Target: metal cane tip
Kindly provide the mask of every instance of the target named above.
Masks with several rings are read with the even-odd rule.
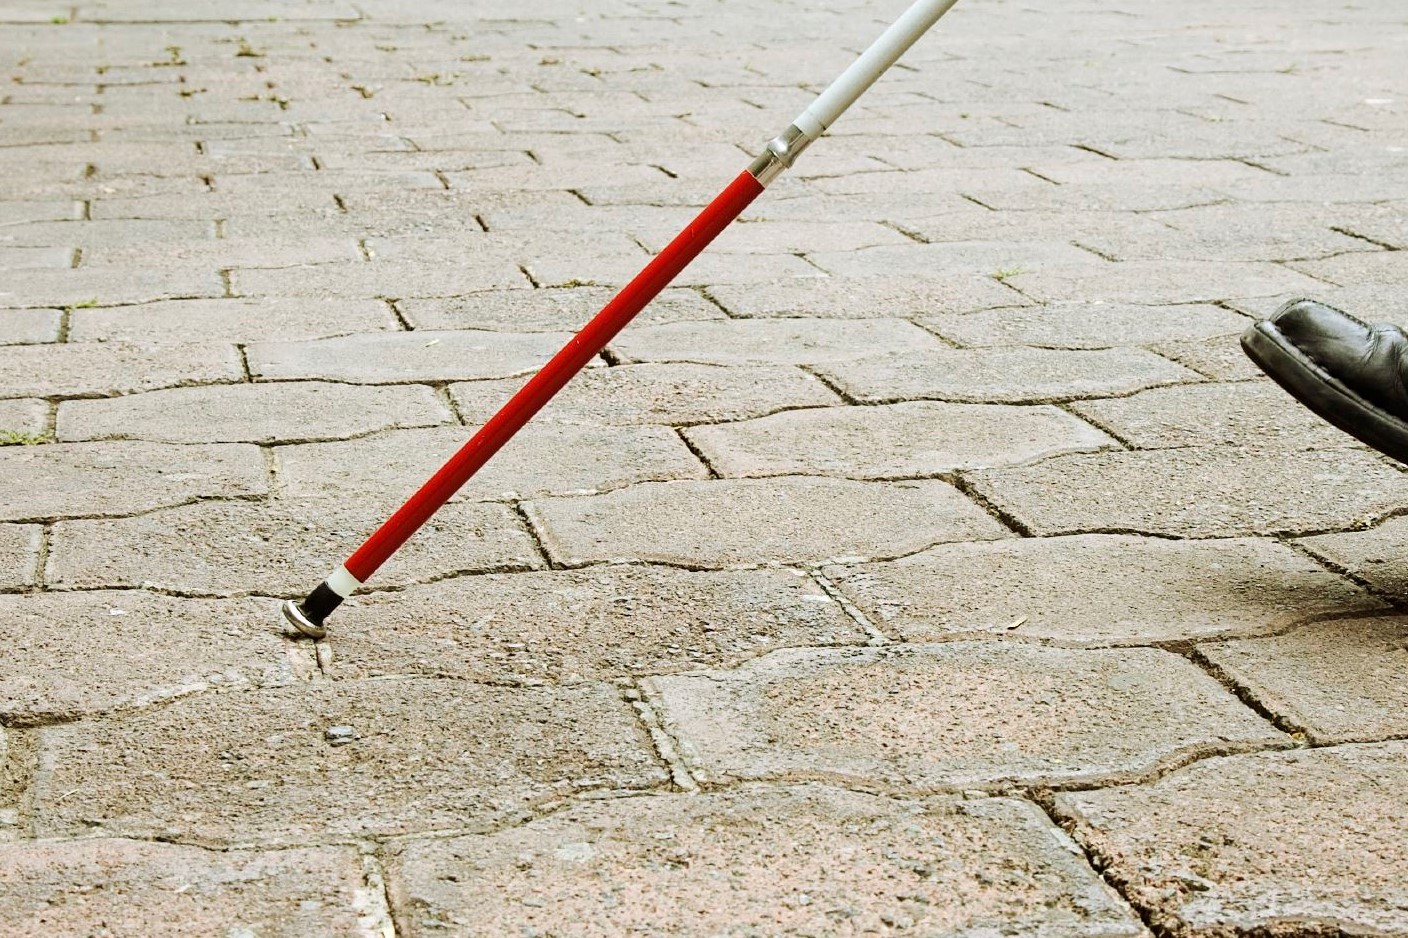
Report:
[[[306,616],[296,600],[286,600],[281,605],[281,611],[285,620],[303,635],[317,639],[321,639],[327,636],[327,629],[321,625],[313,622]]]

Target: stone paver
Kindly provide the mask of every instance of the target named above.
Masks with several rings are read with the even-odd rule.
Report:
[[[15,309],[13,310],[0,310],[0,346],[55,342],[59,338],[62,319],[61,310],[45,309]]]
[[[1249,691],[1269,711],[1306,730],[1315,742],[1364,741],[1408,735],[1408,620],[1401,618],[1369,618],[1337,620],[1307,625],[1281,636],[1200,645],[1200,652]]]
[[[1324,534],[1301,539],[1297,543],[1319,557],[1363,580],[1375,588],[1395,597],[1408,597],[1408,557],[1402,549],[1408,534],[1408,518],[1392,518],[1367,530]]]
[[[552,558],[571,567],[599,561],[630,559],[695,567],[732,567],[773,562],[814,562],[837,557],[875,557],[907,553],[945,541],[978,540],[1007,536],[1003,527],[947,483],[939,481],[868,482],[794,476],[768,480],[724,480],[704,482],[648,483],[598,496],[547,499],[525,503],[525,509]],[[712,519],[709,526],[700,526],[700,517]]]
[[[1019,294],[983,273],[966,272],[935,280],[869,276],[787,280],[775,283],[710,286],[708,293],[732,315],[741,318],[787,318],[798,317],[856,319],[916,316],[938,312],[965,313],[992,307],[1022,305],[1027,301]]]
[[[1328,450],[1287,454],[1274,451],[1250,451],[1216,447],[1062,456],[1028,467],[974,471],[966,477],[989,501],[1038,535],[1084,532],[1130,532],[1182,537],[1215,537],[1321,531],[1331,528],[1351,528],[1374,522],[1408,505],[1408,478],[1367,451]]]
[[[1127,393],[1154,386],[1200,380],[1199,375],[1143,349],[1119,348],[1091,351],[1072,351],[1022,347],[969,350],[929,349],[822,364],[815,370],[857,400],[878,403],[923,398],[963,402],[1019,403]]]
[[[1196,372],[1217,380],[1235,381],[1264,378],[1264,376],[1242,351],[1239,344],[1239,333],[1202,339],[1169,341],[1157,343],[1151,348],[1162,355],[1175,361]]]
[[[665,427],[600,427],[544,423],[529,425],[508,444],[454,497],[458,499],[522,498],[607,491],[640,482],[708,478],[708,471],[674,431]],[[281,492],[292,497],[331,495],[355,500],[368,491],[410,491],[429,477],[471,437],[474,428],[458,427],[390,433],[353,441],[279,447]]]
[[[397,304],[416,329],[440,330],[453,329],[566,332],[580,330],[612,297],[612,290],[596,287],[488,292],[447,299],[405,299]],[[673,287],[665,291],[637,316],[632,328],[667,322],[721,319],[725,314],[696,291]]]
[[[1297,451],[1358,446],[1357,441],[1316,416],[1271,382],[1219,383],[1152,389],[1127,398],[1074,402],[1070,408],[1138,449],[1213,446],[1230,446]]]
[[[576,681],[731,666],[779,647],[865,643],[866,635],[816,583],[797,570],[694,572],[642,565],[608,565],[581,570],[466,577],[425,586],[355,598],[340,612],[333,639],[335,674],[340,677],[397,674],[458,677],[473,680]]]
[[[102,718],[40,730],[40,767],[34,790],[35,830],[43,837],[99,832],[117,836],[170,837],[189,842],[293,842],[322,837],[404,833],[412,830],[477,829],[522,819],[528,810],[582,790],[647,788],[667,779],[629,705],[610,684],[587,684],[569,688],[506,688],[446,681],[353,681],[193,696],[127,719]],[[324,737],[326,728],[351,726],[355,740],[335,747]]]
[[[41,528],[37,525],[0,525],[0,589],[10,589],[33,585],[36,581],[36,567],[39,554]]]
[[[278,595],[304,594],[324,578],[329,568],[353,551],[397,506],[382,502],[368,503],[335,497],[258,503],[246,501],[205,502],[127,518],[62,522],[54,526],[46,577],[57,588],[143,587],[214,596],[243,594]],[[543,565],[531,537],[511,509],[501,505],[464,503],[445,507],[377,576],[380,585],[401,585],[458,573],[532,569]]]
[[[276,632],[268,628],[270,600],[190,601],[138,590],[0,595],[0,639],[5,643],[10,664],[0,676],[0,719],[23,724],[74,718],[120,708],[135,708],[218,687],[286,685],[295,679],[295,668]]]
[[[829,319],[757,320],[690,323],[673,323],[628,330],[612,342],[610,350],[627,362],[684,362],[727,365],[801,365],[843,361],[881,353],[932,350],[942,347],[932,335],[907,321],[887,319],[848,321]]]
[[[1136,901],[1151,911],[1154,924],[1180,935],[1207,936],[1254,933],[1313,934],[1333,929],[1348,933],[1395,935],[1408,931],[1408,892],[1401,872],[1408,862],[1408,743],[1395,742],[1280,753],[1265,753],[1210,760],[1178,771],[1151,785],[1058,795],[1057,808],[1074,820],[1077,836],[1108,864],[1108,875]]]
[[[312,441],[342,439],[395,427],[421,427],[454,422],[448,407],[429,387],[409,385],[386,388],[370,388],[318,382],[280,384],[243,384],[213,387],[185,388],[108,399],[68,401],[59,405],[56,434],[60,441],[131,439],[187,443]]]
[[[300,342],[254,343],[247,348],[250,369],[256,378],[268,380],[319,379],[369,384],[421,381],[460,381],[525,375],[542,366],[568,339],[567,335],[553,333],[515,334],[480,331],[414,332],[349,336]]]
[[[840,403],[840,398],[813,376],[793,366],[721,366],[671,363],[590,369],[578,376],[541,412],[537,420],[617,425],[656,424],[683,425],[749,419],[792,408],[824,406]],[[466,422],[475,427],[488,419],[523,385],[523,378],[504,381],[482,381],[451,385],[451,394]]]
[[[879,627],[910,641],[933,641],[987,634],[1046,640],[1079,646],[1177,641],[1204,637],[1266,634],[1312,617],[1383,609],[1383,602],[1276,541],[1264,539],[1181,541],[1123,535],[1075,535],[1071,536],[946,545],[891,562],[825,568],[824,574]]]
[[[356,849],[345,846],[265,852],[243,851],[217,852],[189,846],[104,838],[71,844],[58,842],[0,845],[0,901],[7,909],[6,921],[0,922],[0,937],[13,938],[41,934],[135,934],[163,938],[194,934],[291,936],[314,934],[371,934],[385,916],[375,909]],[[95,923],[102,924],[103,932],[91,931]]]
[[[663,724],[680,740],[681,754],[706,780],[835,779],[876,784],[903,791],[931,791],[1010,782],[1049,785],[1132,779],[1190,754],[1272,745],[1284,737],[1186,660],[1154,648],[1083,651],[994,642],[954,642],[945,644],[881,649],[783,650],[749,663],[736,670],[651,678],[646,685],[658,697]],[[1119,712],[1117,727],[1100,715]]]
[[[1168,306],[1140,306],[1121,304],[1077,303],[1035,307],[1021,306],[966,313],[921,316],[919,322],[955,344],[966,347],[1025,346],[1070,349],[1095,349],[1126,345],[1147,345],[1155,342],[1220,335],[1246,327],[1247,319],[1220,307],[1203,304]]]
[[[234,299],[200,299],[160,302],[131,307],[76,309],[71,312],[69,342],[141,342],[158,344],[243,343],[304,340],[347,334],[397,330],[400,326],[387,303],[374,300],[327,300],[300,298],[265,297]]]
[[[48,414],[48,404],[42,400],[28,399],[0,399],[0,433],[7,431],[14,434],[37,436],[43,434]]]
[[[752,786],[701,796],[666,795],[584,805],[505,833],[407,844],[388,870],[389,893],[409,938],[469,928],[498,933],[653,934],[861,934],[904,930],[927,934],[1017,933],[1045,938],[1143,935],[1142,926],[1117,896],[1063,844],[1064,836],[1031,804],[1007,799],[903,801],[812,785],[775,789]],[[1003,871],[997,876],[975,876],[974,868]]]
[[[1207,302],[1240,297],[1293,292],[1312,293],[1325,282],[1276,264],[1209,261],[1131,261],[1103,268],[1079,267],[1047,267],[1014,275],[1009,280],[1010,284],[1032,299],[1043,302],[1095,301],[1157,305]]]
[[[0,490],[0,520],[15,520],[127,515],[206,498],[237,498],[268,494],[267,468],[257,447],[243,444],[185,445],[126,442],[0,447],[0,475],[10,483]]]
[[[955,470],[1018,464],[1068,452],[1088,452],[1117,446],[1106,434],[1054,407],[950,404],[920,401],[875,407],[839,407],[791,411],[755,420],[687,429],[683,434],[723,477],[751,477],[796,474],[814,474],[869,479],[929,477]]]
[[[107,396],[186,385],[239,382],[245,376],[235,346],[213,344],[187,347],[177,356],[158,346],[124,346],[84,343],[0,347],[0,394],[5,397],[72,396]]]

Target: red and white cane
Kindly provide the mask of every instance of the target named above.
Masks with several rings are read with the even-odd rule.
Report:
[[[325,619],[364,582],[597,354],[778,176],[951,7],[958,0],[917,0],[780,135],[769,142],[764,152],[718,196],[535,375],[393,515],[301,602],[287,600],[281,608],[287,621],[303,633],[319,639],[326,634]]]

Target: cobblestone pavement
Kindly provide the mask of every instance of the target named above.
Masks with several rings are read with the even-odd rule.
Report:
[[[244,0],[3,0],[0,15],[0,643],[0,935],[727,935],[1180,936],[1408,935],[1408,474],[1304,413],[1242,360],[1235,335],[1286,297],[1309,294],[1408,326],[1408,12],[1399,0],[1340,5],[1214,0],[965,0],[352,602],[318,645],[282,633],[274,602],[313,587],[904,6],[895,2]]]

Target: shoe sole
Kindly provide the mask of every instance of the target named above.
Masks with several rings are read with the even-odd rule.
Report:
[[[1261,321],[1246,331],[1241,338],[1242,349],[1258,367],[1295,398],[1325,420],[1364,443],[1402,463],[1408,464],[1408,424],[1367,400],[1323,369],[1282,335],[1272,321]]]

